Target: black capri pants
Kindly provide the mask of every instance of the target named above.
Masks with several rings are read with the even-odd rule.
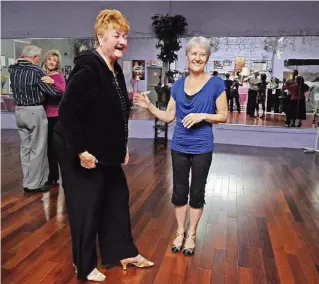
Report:
[[[212,152],[201,154],[187,154],[172,150],[171,153],[172,158],[173,176],[173,186],[172,203],[176,206],[185,206],[188,202],[188,196],[190,196],[190,200],[189,203],[190,207],[199,209],[204,207],[205,201],[205,188],[208,174],[212,160]],[[189,178],[190,168],[191,170],[191,184],[189,187]]]

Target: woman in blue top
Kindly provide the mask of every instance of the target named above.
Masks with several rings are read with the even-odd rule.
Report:
[[[203,37],[193,37],[186,46],[186,53],[190,75],[185,78],[180,79],[173,84],[171,91],[171,97],[167,107],[166,111],[161,111],[152,104],[145,93],[134,96],[134,102],[138,105],[147,109],[160,120],[168,123],[173,121],[176,116],[176,124],[171,145],[171,149],[173,172],[173,187],[172,202],[175,206],[176,210],[176,217],[178,225],[176,236],[172,245],[172,252],[178,252],[182,251],[186,255],[192,255],[195,249],[196,231],[198,223],[203,212],[206,182],[212,159],[212,155],[214,148],[214,138],[212,128],[212,124],[221,123],[226,122],[228,112],[224,81],[218,76],[213,77],[204,71],[205,66],[210,56],[210,41]],[[186,227],[185,223],[188,206],[188,197],[189,195],[190,217],[190,221],[189,228],[186,235]],[[191,184],[189,187],[189,173],[191,169]]]

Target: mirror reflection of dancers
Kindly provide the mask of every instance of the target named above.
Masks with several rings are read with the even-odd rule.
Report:
[[[234,79],[232,84],[230,88],[230,110],[231,114],[233,112],[234,98],[236,105],[238,114],[239,113],[241,113],[241,111],[239,97],[239,86],[241,85],[240,81],[239,72],[237,72],[237,76]]]
[[[53,143],[54,129],[56,124],[58,120],[58,111],[60,102],[62,97],[55,98],[48,98],[45,105],[48,121],[48,156],[49,170],[48,181],[45,183],[50,186],[58,185],[59,175],[60,177],[59,171],[57,155]],[[44,59],[44,67],[48,76],[43,77],[42,81],[48,84],[53,84],[56,89],[63,93],[65,92],[65,88],[66,84],[64,76],[61,70],[61,65],[62,65],[60,52],[57,50],[49,50]]]
[[[225,87],[226,94],[228,105],[229,108],[230,97],[230,93],[231,87],[233,83],[232,79],[231,81],[230,78],[230,74],[227,73],[225,76],[225,81],[224,79]]]
[[[266,118],[265,117],[265,109],[266,93],[267,85],[266,78],[267,78],[266,74],[261,74],[260,77],[260,82],[258,85],[258,93],[256,103],[256,117],[259,118],[259,106],[261,104],[263,112],[263,113],[260,117],[262,119]]]
[[[305,92],[310,88],[304,83],[304,79],[302,76],[299,76],[295,77],[295,83],[291,83],[291,81],[287,81],[285,85],[285,88],[291,92],[291,96],[287,114],[286,119],[286,126],[289,127],[293,127],[297,126],[295,124],[296,120],[299,120],[297,127],[301,127],[302,125],[302,120],[306,120],[306,107]]]
[[[244,82],[248,82],[249,83],[248,98],[247,104],[247,108],[246,112],[248,117],[251,117],[256,118],[255,113],[257,99],[258,91],[258,86],[260,83],[261,82],[259,78],[258,79],[259,73],[258,71],[255,71],[254,74],[244,79]]]

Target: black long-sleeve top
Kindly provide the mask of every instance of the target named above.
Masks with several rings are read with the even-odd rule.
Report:
[[[93,50],[82,53],[75,61],[75,66],[71,73],[67,83],[66,90],[61,102],[59,110],[59,120],[55,129],[56,133],[65,138],[65,142],[74,155],[87,151],[96,157],[99,162],[110,164],[121,164],[125,159],[128,135],[128,121],[130,105],[124,77],[122,70],[118,63],[114,64],[115,76],[98,52]]]

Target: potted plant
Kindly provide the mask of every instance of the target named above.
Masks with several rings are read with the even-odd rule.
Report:
[[[74,43],[74,51],[75,57],[81,54],[81,52],[92,49],[94,46],[94,40],[91,38],[83,38],[81,39],[76,39]]]
[[[166,85],[169,80],[171,80],[172,74],[170,71],[170,64],[178,59],[177,51],[178,51],[182,48],[180,39],[186,32],[186,28],[188,25],[184,16],[180,15],[170,16],[172,15],[166,14],[165,16],[160,14],[155,14],[152,18],[152,27],[156,36],[158,40],[156,47],[160,50],[157,56],[163,63],[162,76],[162,86],[163,84],[166,92],[170,90]]]
[[[6,94],[6,89],[5,91],[4,86],[9,78],[8,76],[1,74],[1,94]]]

